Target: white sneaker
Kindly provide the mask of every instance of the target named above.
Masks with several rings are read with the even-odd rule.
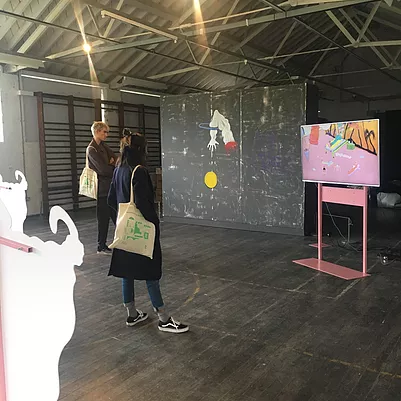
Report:
[[[190,326],[186,325],[179,323],[181,322],[175,321],[171,316],[168,321],[164,323],[160,321],[159,322],[158,327],[160,331],[174,333],[183,333],[188,331]]]

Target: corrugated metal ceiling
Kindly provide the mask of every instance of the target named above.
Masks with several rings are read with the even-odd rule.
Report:
[[[345,56],[344,50],[329,51],[315,71],[314,66],[322,57],[322,52],[295,55],[291,54],[332,47],[330,42],[291,18],[277,21],[189,38],[192,42],[217,46],[220,52],[213,50],[203,59],[207,48],[180,40],[176,43],[171,40],[162,43],[144,46],[140,49],[131,48],[91,54],[98,80],[116,86],[122,77],[135,78],[166,84],[164,91],[171,93],[187,92],[194,90],[222,90],[232,87],[243,87],[290,82],[292,76],[322,73],[339,52]],[[99,37],[89,37],[88,41],[99,48],[113,46],[113,42],[126,43],[146,39],[161,37],[146,30],[107,16],[102,19],[101,10],[105,8],[130,17],[147,25],[165,30],[183,24],[197,21],[193,6],[195,0],[111,0],[85,0],[75,2],[67,0],[0,0],[0,9],[14,14],[14,17],[0,15],[0,51],[46,60],[44,72],[62,76],[89,80],[88,57],[81,50],[83,39],[78,33],[60,29],[66,27]],[[376,12],[366,34],[370,40],[400,40],[401,9],[396,6],[390,7],[384,3]],[[227,16],[230,12],[235,14],[268,7],[269,2],[264,0],[199,0],[204,21]],[[349,41],[325,11],[301,16],[305,23],[342,46],[349,45]],[[368,17],[374,3],[365,3],[344,9],[360,30]],[[204,27],[219,26],[279,12],[271,9],[208,24]],[[384,67],[383,61],[369,47],[355,50],[375,66]],[[287,71],[276,72],[264,66],[244,62],[241,56],[248,59],[268,58],[262,62],[284,67]],[[394,66],[398,66],[397,60],[393,60],[399,49],[393,46],[379,49],[385,59]],[[333,13],[356,39],[359,34],[344,16],[344,11],[335,9]],[[20,16],[46,22],[55,26],[43,26],[32,20],[23,20]],[[297,10],[301,7],[291,7],[286,3],[280,3],[285,10]],[[64,55],[58,54],[75,48],[75,53]],[[192,27],[170,32],[185,32]],[[237,53],[238,57],[223,52]],[[338,81],[334,78],[327,81],[332,83]],[[143,34],[134,38],[125,36]],[[397,77],[399,70],[391,72]],[[107,40],[102,39],[107,30]],[[55,57],[51,62],[49,56]]]

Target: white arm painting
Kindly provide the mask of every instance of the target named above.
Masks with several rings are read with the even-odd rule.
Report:
[[[231,126],[227,118],[222,115],[218,110],[215,110],[211,121],[208,125],[212,128],[218,128],[215,130],[211,130],[210,133],[211,138],[208,147],[211,150],[215,150],[218,143],[216,139],[217,133],[219,131],[221,131],[224,144],[227,151],[232,151],[230,150],[236,149],[237,144],[232,133]]]
[[[34,248],[32,253],[26,253],[0,243],[0,268],[1,280],[0,284],[3,342],[7,396],[7,401],[37,400],[46,401],[57,401],[59,397],[59,361],[61,353],[72,336],[75,326],[75,311],[73,293],[76,279],[74,265],[81,265],[83,261],[84,248],[78,237],[78,232],[70,216],[58,205],[50,210],[49,222],[52,232],[56,234],[58,221],[65,222],[69,232],[64,242],[60,245],[52,241],[45,241],[11,230],[11,217],[4,204],[0,201],[0,236]]]
[[[216,139],[217,135],[217,129],[211,130],[210,131],[210,136],[211,138],[208,144],[208,149],[212,151],[216,150],[218,143]],[[214,128],[218,127],[218,116],[222,115],[216,110],[215,109],[212,119],[209,124],[210,128]]]

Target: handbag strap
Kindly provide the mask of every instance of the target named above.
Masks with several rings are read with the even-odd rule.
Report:
[[[130,200],[130,204],[134,204],[134,198],[133,181],[136,170],[142,165],[137,165],[134,169],[131,176],[131,189]]]

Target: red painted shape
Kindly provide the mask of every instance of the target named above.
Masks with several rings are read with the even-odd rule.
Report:
[[[230,153],[236,150],[237,148],[237,143],[234,141],[230,141],[232,142],[228,142],[225,144],[225,148],[227,153]]]
[[[325,273],[347,280],[350,280],[362,278],[369,276],[370,275],[365,273],[328,262],[314,258],[307,259],[295,260],[294,263]]]
[[[318,145],[319,139],[319,126],[317,125],[315,125],[311,127],[310,140],[309,138],[310,144],[314,145]]]

